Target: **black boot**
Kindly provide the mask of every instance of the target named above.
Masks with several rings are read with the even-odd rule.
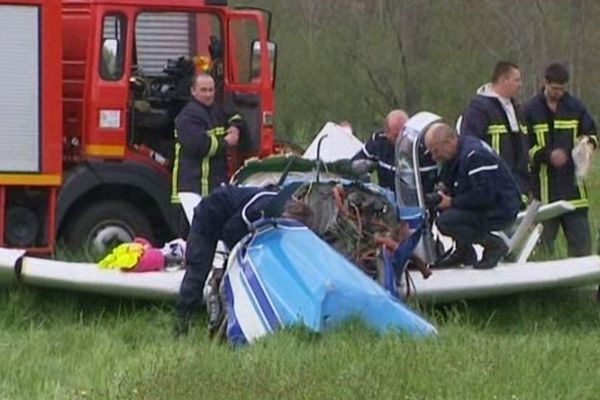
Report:
[[[475,264],[477,260],[475,252],[472,245],[462,244],[457,244],[456,249],[452,253],[435,264],[435,267],[442,268],[448,268],[457,267],[461,265],[465,265],[466,266]]]
[[[176,321],[173,328],[173,335],[176,337],[186,336],[190,330],[192,317],[192,312],[178,304],[176,307]]]
[[[178,317],[174,326],[173,330],[173,334],[175,337],[179,337],[186,336],[188,333],[190,328],[191,322],[189,319],[181,318]]]
[[[508,251],[508,247],[506,243],[499,237],[495,235],[491,234],[487,234],[482,244],[484,249],[482,260],[474,265],[474,268],[479,269],[490,269],[495,267],[502,258],[506,255]]]

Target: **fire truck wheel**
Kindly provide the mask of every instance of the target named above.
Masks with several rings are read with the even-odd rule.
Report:
[[[98,255],[104,255],[112,248],[121,243],[131,242],[136,237],[142,237],[154,243],[154,237],[151,224],[147,217],[129,203],[122,201],[105,201],[93,204],[84,209],[72,218],[66,230],[66,240],[68,247],[74,251],[82,249],[89,250]]]

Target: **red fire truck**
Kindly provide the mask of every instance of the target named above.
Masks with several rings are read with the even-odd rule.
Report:
[[[270,14],[263,10],[230,8],[224,0],[0,0],[0,121],[0,246],[25,248],[32,252],[51,253],[61,241],[74,250],[91,244],[100,250],[115,241],[128,241],[137,235],[158,242],[171,238],[175,231],[175,207],[170,204],[170,164],[174,147],[173,120],[188,99],[191,79],[200,64],[209,65],[216,82],[217,99],[232,106],[244,116],[249,128],[244,143],[235,154],[230,155],[232,167],[248,156],[264,156],[273,152],[273,98],[275,45],[268,41]]]

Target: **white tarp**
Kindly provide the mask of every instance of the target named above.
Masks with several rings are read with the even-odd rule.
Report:
[[[362,147],[362,142],[352,134],[352,129],[348,126],[342,126],[329,121],[325,125],[313,140],[303,155],[303,158],[313,160],[317,159],[318,144],[322,137],[326,137],[321,141],[320,156],[321,161],[326,162],[333,162],[342,159],[351,159]]]

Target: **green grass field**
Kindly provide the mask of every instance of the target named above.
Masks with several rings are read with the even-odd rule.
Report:
[[[600,358],[600,305],[597,301],[595,288],[543,292],[455,304],[420,310],[424,316],[435,323],[439,330],[438,338],[417,341],[395,335],[378,336],[357,323],[350,323],[334,332],[319,336],[297,329],[281,332],[246,348],[237,349],[208,340],[203,315],[188,337],[176,340],[172,335],[173,305],[132,301],[24,287],[0,288],[0,399],[318,399],[338,398],[353,399],[595,399],[600,397],[600,369],[595,365]],[[595,243],[600,201],[593,199],[591,209],[592,232]],[[589,180],[589,193],[600,193],[600,175],[597,171]]]
[[[600,389],[600,371],[595,364],[599,357],[600,305],[596,302],[594,290],[557,291],[479,301],[423,310],[424,314],[438,325],[440,336],[434,339],[416,341],[394,335],[380,337],[357,324],[349,324],[332,333],[319,336],[297,329],[279,333],[246,348],[237,349],[209,341],[200,323],[186,339],[175,339],[171,336],[172,306],[22,288],[4,291],[0,300],[0,399],[204,399],[258,398],[447,399],[593,399]]]

